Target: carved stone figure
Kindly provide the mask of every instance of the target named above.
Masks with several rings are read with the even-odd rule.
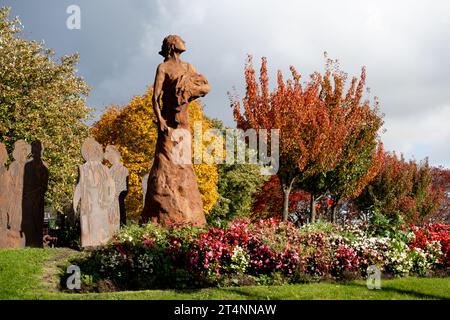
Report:
[[[42,160],[41,157],[44,149],[43,144],[39,141],[33,141],[31,144],[31,151],[33,159],[28,161],[25,165],[24,178],[24,184],[22,205],[23,211],[21,229],[25,237],[25,246],[38,247],[43,247],[44,210],[45,204],[45,194],[47,190],[49,174],[47,166]]]
[[[108,145],[105,150],[105,159],[112,164],[111,168],[109,169],[111,176],[114,181],[115,185],[115,199],[112,205],[109,210],[109,221],[111,229],[110,230],[112,236],[119,229],[121,224],[125,224],[126,220],[125,204],[124,202],[127,192],[127,178],[129,173],[127,168],[121,164],[121,157],[120,153],[114,145]]]
[[[180,163],[176,153],[176,149],[183,150],[190,149],[191,140],[187,106],[189,102],[207,94],[210,89],[207,79],[198,73],[192,65],[181,60],[179,55],[186,50],[184,41],[177,35],[169,35],[164,39],[160,53],[164,58],[164,62],[158,66],[155,77],[153,97],[153,107],[158,123],[158,137],[156,145],[154,162],[149,175],[147,192],[142,217],[143,223],[150,220],[164,224],[168,222],[189,223],[196,225],[202,225],[206,223],[203,208],[202,201],[192,163],[184,161]],[[180,132],[187,133],[180,138]],[[162,107],[159,105],[162,100]]]
[[[7,230],[8,217],[7,215],[8,203],[9,191],[8,191],[10,183],[9,175],[7,169],[5,165],[8,158],[8,154],[5,145],[2,143],[0,143],[0,248],[8,247]]]
[[[79,180],[74,193],[73,201],[74,211],[77,212],[78,205],[81,201],[80,208],[81,242],[83,247],[96,247],[105,244],[110,238],[109,210],[115,199],[115,183],[111,176],[107,167],[102,164],[103,158],[103,148],[94,138],[87,138],[82,145],[81,149],[82,155],[86,163],[79,167]]]
[[[16,248],[25,246],[25,236],[22,231],[23,203],[24,178],[25,172],[25,168],[29,154],[31,153],[31,146],[23,140],[19,140],[14,143],[13,157],[14,161],[10,164],[8,172],[10,179],[9,189],[10,193],[8,201],[8,226],[9,230],[8,235],[8,246]]]

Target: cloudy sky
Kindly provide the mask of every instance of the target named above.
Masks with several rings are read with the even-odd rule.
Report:
[[[343,69],[351,75],[357,75],[364,64],[367,68],[368,81],[371,91],[370,95],[379,97],[381,110],[385,115],[385,133],[381,136],[387,149],[403,152],[408,158],[422,159],[428,155],[432,164],[450,167],[450,6],[449,0],[417,1],[363,1],[231,0],[40,0],[1,0],[0,3],[12,6],[12,15],[20,16],[25,27],[25,36],[31,39],[44,40],[47,46],[55,49],[59,55],[80,52],[79,72],[93,89],[87,102],[96,109],[96,118],[108,104],[126,104],[133,95],[141,95],[153,81],[155,68],[162,58],[158,54],[162,39],[169,34],[179,34],[186,42],[188,51],[183,54],[183,59],[190,62],[209,79],[213,90],[203,101],[208,116],[222,119],[226,125],[234,125],[227,92],[236,88],[236,92],[243,96],[243,68],[247,54],[252,54],[257,64],[262,56],[267,56],[272,82],[278,68],[285,72],[291,64],[304,75],[323,70],[324,64],[323,51],[328,52],[329,57],[339,59]],[[81,30],[70,30],[66,27],[67,7],[74,4],[81,8]]]

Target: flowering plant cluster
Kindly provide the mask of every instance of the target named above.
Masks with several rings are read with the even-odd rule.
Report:
[[[435,270],[449,271],[449,241],[450,225],[435,224],[422,226],[403,227],[389,237],[375,237],[364,225],[344,227],[321,223],[299,228],[290,223],[285,223],[275,219],[262,220],[254,223],[244,219],[239,219],[232,222],[226,227],[197,228],[189,226],[175,225],[165,228],[151,224],[143,226],[132,225],[120,231],[111,243],[104,248],[92,253],[88,261],[98,278],[107,278],[129,289],[131,284],[136,288],[216,285],[231,277],[244,277],[256,279],[256,283],[266,282],[268,278],[281,276],[287,281],[295,281],[307,277],[340,279],[349,274],[365,278],[368,267],[374,265],[384,272],[397,276],[412,274],[423,276]]]
[[[412,250],[413,248],[420,249],[426,253],[430,254],[432,256],[436,257],[437,252],[439,252],[438,245],[439,244],[441,251],[442,255],[439,262],[449,269],[450,265],[450,225],[446,224],[437,224],[429,224],[421,227],[417,226],[413,226],[411,231],[413,232],[414,236],[409,246]]]

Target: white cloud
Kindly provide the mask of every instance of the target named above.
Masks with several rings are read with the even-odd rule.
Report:
[[[407,158],[413,158],[420,160],[430,155],[430,162],[434,165],[445,165],[450,168],[449,154],[450,156],[450,127],[449,123],[450,117],[450,105],[437,108],[432,112],[425,112],[405,114],[405,117],[391,118],[386,119],[385,127],[387,130],[383,136],[383,140],[387,149],[404,153]]]
[[[323,70],[323,52],[327,51],[330,57],[339,59],[343,69],[351,75],[358,74],[362,65],[366,65],[371,94],[379,96],[387,130],[384,139],[388,148],[420,159],[429,154],[431,163],[450,165],[449,134],[447,122],[450,118],[450,2],[446,0],[423,1],[353,0],[329,0],[309,1],[287,0],[161,0],[148,2],[108,0],[97,0],[94,6],[90,0],[78,0],[84,19],[81,34],[57,32],[54,23],[45,26],[42,15],[37,17],[36,9],[29,9],[28,2],[18,1],[11,4],[20,3],[23,11],[29,10],[28,17],[35,17],[30,26],[35,34],[41,30],[44,39],[52,40],[50,45],[61,44],[62,48],[56,48],[58,52],[72,47],[80,48],[81,58],[80,69],[94,88],[89,101],[99,109],[110,103],[126,103],[134,94],[139,94],[152,82],[156,66],[162,60],[158,53],[163,37],[169,34],[179,34],[186,40],[188,51],[182,56],[210,79],[212,92],[203,99],[208,116],[222,118],[227,125],[233,124],[227,93],[234,85],[240,94],[244,95],[243,68],[247,53],[253,54],[258,68],[261,55],[268,58],[270,76],[273,85],[277,68],[287,73],[289,65],[294,65],[304,78],[314,70]],[[43,0],[37,5],[45,15],[55,8],[53,1]],[[62,18],[55,14],[51,21]],[[65,7],[60,14],[65,18]]]

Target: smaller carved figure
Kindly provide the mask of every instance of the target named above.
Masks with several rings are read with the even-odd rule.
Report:
[[[25,237],[22,228],[23,206],[23,199],[24,181],[25,167],[28,157],[31,152],[31,146],[23,140],[17,140],[14,144],[13,156],[14,160],[10,165],[8,170],[10,181],[8,190],[10,193],[8,201],[8,240],[9,247],[25,247]]]
[[[79,167],[79,181],[74,194],[73,201],[74,211],[77,212],[78,205],[81,201],[80,208],[81,240],[82,247],[96,247],[107,243],[110,238],[110,228],[109,210],[113,204],[116,194],[114,181],[110,174],[109,169],[102,164],[104,156],[102,146],[92,138],[87,138],[84,142],[81,149],[82,155],[87,162]]]
[[[22,220],[22,225],[21,229],[25,237],[26,246],[37,247],[43,247],[44,212],[45,204],[45,194],[47,190],[49,174],[47,166],[41,159],[44,149],[43,143],[37,140],[31,143],[31,151],[33,159],[29,160],[25,165],[24,178],[24,184],[22,204],[23,209]]]

